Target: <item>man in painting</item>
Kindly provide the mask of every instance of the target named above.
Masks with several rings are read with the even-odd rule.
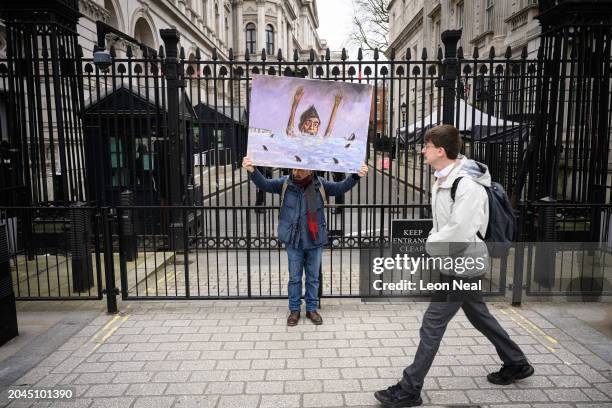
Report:
[[[298,129],[302,136],[317,136],[321,122],[321,121],[317,111],[313,104],[301,114],[298,126]],[[295,117],[298,106],[304,94],[304,86],[299,86],[296,90],[294,95],[286,131],[287,135],[291,137],[295,136],[294,128],[295,126]],[[327,127],[324,134],[324,137],[330,137],[339,107],[343,98],[342,92],[338,92],[335,97],[334,102]]]

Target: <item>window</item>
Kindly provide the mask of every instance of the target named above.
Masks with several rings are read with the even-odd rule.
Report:
[[[435,48],[434,50],[437,54],[437,50],[440,46],[441,42],[441,35],[440,28],[441,24],[439,18],[438,20],[434,22],[434,44]]]
[[[456,18],[457,28],[459,29],[463,29],[464,25],[464,4],[465,3],[461,2],[457,4],[456,9]]]
[[[227,16],[225,19],[225,40],[226,44],[229,44],[230,40],[229,33],[229,21]]]
[[[111,178],[112,176],[111,185],[114,186],[121,186],[124,180],[123,176],[124,170],[123,150],[122,143],[120,139],[121,138],[111,137],[109,139],[110,148],[111,170]]]
[[[246,48],[248,52],[248,53],[253,54],[256,52],[256,29],[255,24],[251,23],[248,23],[246,27]]]
[[[224,134],[223,129],[213,129],[213,136],[214,140],[216,143],[216,149],[219,151],[223,151],[224,147]]]
[[[486,21],[485,30],[488,31],[493,29],[493,14],[494,0],[486,0]]]
[[[266,52],[269,56],[274,54],[274,29],[271,25],[267,25],[266,30]]]

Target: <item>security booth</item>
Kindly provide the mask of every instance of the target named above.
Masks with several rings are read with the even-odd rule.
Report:
[[[144,206],[163,207],[169,204],[171,171],[181,171],[181,196],[187,194],[186,189],[193,178],[193,124],[197,118],[187,96],[183,95],[179,112],[181,122],[185,127],[185,138],[180,155],[185,159],[178,170],[170,167],[169,139],[166,134],[167,120],[167,112],[158,91],[149,88],[147,93],[135,85],[130,89],[126,84],[120,84],[104,92],[100,91],[99,99],[95,94],[90,101],[86,101],[83,117],[86,160],[88,197],[90,201],[100,206]],[[155,211],[134,212],[136,233],[149,233],[158,232],[166,228],[160,222],[160,211]]]
[[[232,163],[237,166],[241,159],[246,154],[247,144],[247,113],[245,108],[241,106],[234,107],[226,106],[212,106],[205,103],[200,103],[194,107],[198,120],[194,128],[195,159],[200,165],[209,166],[224,166]]]

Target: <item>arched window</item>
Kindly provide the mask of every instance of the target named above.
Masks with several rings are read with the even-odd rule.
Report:
[[[274,55],[274,29],[271,25],[267,25],[266,28],[266,53],[270,55]]]
[[[256,46],[256,28],[255,24],[249,22],[246,26],[246,48],[249,54],[255,54]]]
[[[155,42],[155,38],[152,30],[149,24],[145,18],[141,17],[136,21],[134,32],[134,38],[140,42],[154,49],[156,48]]]

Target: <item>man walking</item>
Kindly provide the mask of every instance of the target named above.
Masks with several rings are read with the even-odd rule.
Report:
[[[426,249],[430,256],[451,255],[455,257],[488,259],[486,245],[481,239],[486,233],[489,215],[488,197],[485,187],[492,185],[487,167],[459,155],[461,140],[458,130],[450,125],[441,125],[427,131],[422,152],[425,162],[435,169],[436,180],[432,189],[433,228],[427,240]],[[424,380],[432,364],[447,326],[460,307],[472,325],[491,341],[503,363],[501,370],[487,375],[488,382],[504,386],[533,375],[534,370],[519,347],[490,313],[480,291],[439,291],[435,293],[424,315],[420,332],[420,341],[413,363],[404,370],[402,379],[395,385],[375,393],[375,398],[386,407],[411,407],[423,404],[420,395]],[[451,270],[440,270],[442,281],[451,283],[455,280],[471,283],[477,282],[485,271],[487,262],[483,262],[481,268],[460,274]],[[454,183],[456,187],[454,198],[451,192]]]
[[[281,194],[280,218],[278,225],[278,239],[285,244],[288,256],[289,278],[288,286],[289,314],[287,321],[288,326],[297,326],[300,316],[302,288],[302,276],[305,271],[306,280],[305,297],[306,309],[306,317],[317,325],[322,324],[322,318],[317,311],[319,280],[319,273],[322,255],[322,248],[327,242],[327,231],[324,210],[324,196],[339,196],[350,190],[368,171],[367,165],[363,165],[358,174],[354,174],[342,182],[331,182],[315,176],[312,170],[293,169],[290,175],[274,179],[267,179],[254,167],[250,158],[244,157],[242,166],[250,173],[251,179],[258,188],[266,192]]]

